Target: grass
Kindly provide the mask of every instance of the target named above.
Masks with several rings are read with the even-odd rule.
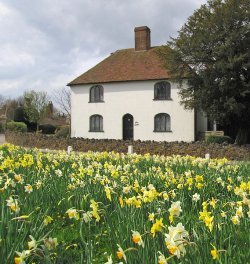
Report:
[[[249,230],[250,208],[250,162],[231,162],[225,159],[209,160],[199,158],[175,156],[170,157],[143,155],[128,155],[113,153],[96,153],[92,152],[68,155],[64,152],[50,153],[42,153],[35,149],[27,150],[7,144],[0,146],[0,187],[1,197],[0,252],[3,263],[109,263],[160,263],[205,263],[248,263],[250,256],[249,248],[250,244]]]

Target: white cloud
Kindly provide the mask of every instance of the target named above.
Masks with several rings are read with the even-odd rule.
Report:
[[[188,16],[207,0],[128,0],[124,1],[120,0],[38,0],[34,1],[26,0],[0,0],[0,94],[10,96],[20,95],[24,91],[28,89],[48,90],[62,87],[100,61],[114,51],[118,49],[134,47],[134,27],[146,25],[151,27],[152,45],[158,45],[165,44],[169,37],[175,35],[180,26],[184,24]]]
[[[0,2],[0,18],[5,16],[9,14],[10,12],[10,10],[7,6]]]

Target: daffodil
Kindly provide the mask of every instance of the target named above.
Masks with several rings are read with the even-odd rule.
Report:
[[[44,243],[45,247],[49,250],[55,249],[57,246],[58,245],[57,238],[51,238],[51,237],[47,239],[44,239]]]
[[[30,254],[30,250],[25,250],[21,252],[17,252],[15,253],[19,256],[17,257],[15,257],[14,260],[15,264],[24,264],[26,263],[25,260]]]
[[[18,213],[20,210],[19,203],[18,205],[18,200],[13,198],[11,195],[7,201],[6,199],[7,203],[7,206],[10,207],[11,211],[16,212],[14,213]]]
[[[29,184],[28,184],[23,188],[25,188],[25,192],[29,193],[33,192],[33,187]]]
[[[136,244],[140,245],[140,246],[144,247],[144,243],[140,234],[138,231],[132,231],[132,241]]]
[[[159,220],[158,218],[151,228],[151,232],[153,236],[154,238],[156,233],[156,232],[160,232],[164,226],[163,223],[163,218],[160,218]]]
[[[29,250],[35,248],[36,248],[37,244],[37,242],[34,238],[34,237],[30,235],[29,238],[32,240],[28,242],[28,246]]]
[[[236,215],[240,218],[244,216],[243,211],[243,210],[242,206],[239,206],[236,211]]]
[[[100,218],[98,211],[98,203],[94,200],[93,199],[89,202],[91,203],[90,206],[92,209],[91,213],[92,215],[96,220],[96,222],[99,222]]]
[[[168,210],[170,213],[170,215],[175,216],[177,216],[178,217],[182,211],[181,206],[180,207],[181,202],[179,201],[175,202],[172,202],[170,209]]]
[[[116,254],[119,260],[120,258],[120,260],[123,259],[124,259],[125,262],[127,262],[126,256],[124,251],[119,244],[117,244],[118,248],[117,252],[116,253]]]
[[[192,200],[196,202],[200,200],[200,195],[197,193],[196,193],[192,196]]]
[[[108,258],[108,261],[104,263],[107,264],[113,264],[112,256],[111,254]]]
[[[231,220],[234,225],[239,225],[240,224],[240,220],[238,215],[236,215],[232,217]]]
[[[212,256],[212,257],[214,260],[219,259],[219,255],[217,250],[216,247],[213,246],[213,248],[210,252]]]
[[[165,234],[165,243],[170,253],[171,254],[177,256],[177,258],[181,258],[180,257],[185,255],[186,251],[185,249],[186,241],[186,240],[189,236],[188,232],[187,232],[182,224],[183,223],[178,223],[176,227],[172,226],[168,227],[169,233],[167,234]]]
[[[112,200],[111,195],[112,189],[110,187],[106,186],[105,186],[104,190],[106,194],[107,199],[110,201]]]
[[[53,220],[53,218],[49,216],[45,216],[44,220],[43,221],[44,225],[46,225],[46,226],[52,222]]]
[[[214,209],[216,206],[216,202],[217,202],[213,197],[209,203]]]
[[[149,221],[153,222],[154,220],[155,214],[153,213],[149,213],[148,217]]]
[[[158,260],[158,264],[167,264],[167,261],[164,255],[160,252],[159,253]]]

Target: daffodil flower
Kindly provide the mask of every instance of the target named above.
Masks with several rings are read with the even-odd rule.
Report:
[[[138,231],[132,231],[132,241],[136,244],[140,245],[140,246],[144,247],[144,243],[140,234]]]

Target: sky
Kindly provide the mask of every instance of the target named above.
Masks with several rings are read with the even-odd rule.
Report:
[[[71,81],[107,57],[113,52],[119,49],[134,47],[134,28],[138,26],[148,26],[151,30],[151,46],[164,45],[172,37],[176,37],[181,27],[192,13],[207,0],[0,0],[0,95],[9,98],[15,98],[30,90],[45,91],[51,96],[56,89],[63,88]]]

